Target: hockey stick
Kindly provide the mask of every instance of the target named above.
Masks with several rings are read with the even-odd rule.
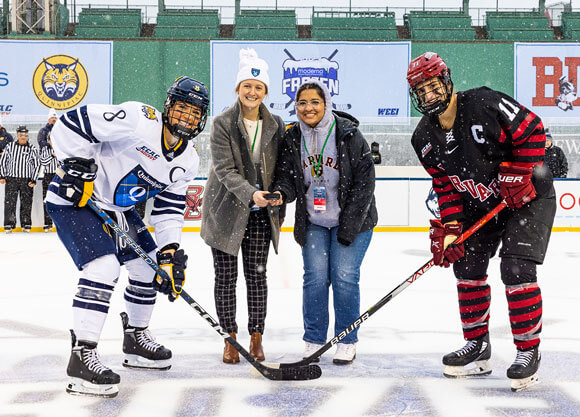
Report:
[[[214,319],[184,290],[179,295],[202,317],[211,325],[213,329],[223,337],[227,341],[259,372],[265,377],[271,380],[307,380],[319,378],[322,372],[320,367],[316,365],[299,365],[286,367],[283,369],[272,368],[264,365],[259,362],[234,339],[226,332],[221,327],[218,322]],[[113,229],[117,235],[125,241],[136,253],[141,258],[165,280],[170,280],[166,273],[127,233],[123,231],[115,221],[89,197],[87,204],[96,214],[100,216],[104,223]]]
[[[431,259],[422,266],[409,277],[364,313],[345,329],[310,356],[294,363],[268,363],[269,366],[276,367],[280,369],[291,369],[294,367],[307,365],[320,356],[345,337],[393,298],[418,279],[430,269],[434,266],[434,261]],[[459,244],[463,242],[508,205],[503,201],[464,232],[453,242]]]

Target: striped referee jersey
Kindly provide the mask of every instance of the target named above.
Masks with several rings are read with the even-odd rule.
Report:
[[[40,161],[36,147],[28,143],[24,145],[20,145],[17,141],[15,141],[8,144],[4,150],[0,159],[0,178],[12,177],[23,178],[27,178],[35,182],[39,174],[40,166]]]

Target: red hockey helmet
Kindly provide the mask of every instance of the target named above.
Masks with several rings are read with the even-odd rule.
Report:
[[[445,111],[450,101],[453,90],[453,85],[450,75],[450,70],[443,59],[437,53],[431,52],[427,52],[411,61],[407,73],[407,79],[410,89],[410,95],[412,99],[414,107],[420,112],[427,115],[438,115]],[[446,88],[442,95],[442,99],[438,100],[430,105],[425,105],[421,97],[417,94],[416,87],[420,84],[435,77],[439,78]]]

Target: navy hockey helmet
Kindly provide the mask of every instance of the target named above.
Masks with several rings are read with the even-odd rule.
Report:
[[[185,76],[181,76],[175,80],[172,86],[168,89],[162,117],[164,124],[172,135],[189,140],[195,137],[204,130],[206,124],[209,101],[209,94],[205,85],[201,82]],[[177,123],[172,125],[169,121],[169,116],[173,106],[178,101],[191,104],[197,107],[201,110],[201,116],[199,122],[195,128],[191,128],[183,126]],[[191,115],[191,122],[190,126],[193,125],[193,115]]]
[[[411,61],[407,73],[407,80],[409,84],[409,90],[413,105],[420,112],[426,115],[437,115],[443,113],[448,107],[453,91],[453,85],[450,74],[450,70],[443,59],[437,53],[431,52],[427,52]],[[417,90],[417,86],[435,77],[438,78],[445,88],[445,91],[441,91],[441,98],[433,103],[426,105],[423,100],[424,93]]]

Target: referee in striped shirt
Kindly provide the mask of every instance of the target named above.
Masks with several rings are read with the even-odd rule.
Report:
[[[6,233],[10,233],[16,225],[16,207],[18,198],[20,195],[20,222],[24,232],[29,232],[31,228],[31,218],[33,191],[39,173],[40,163],[37,149],[29,143],[29,136],[27,127],[22,125],[17,128],[17,140],[8,144],[4,150],[0,159],[0,183],[5,185],[4,225]]]

